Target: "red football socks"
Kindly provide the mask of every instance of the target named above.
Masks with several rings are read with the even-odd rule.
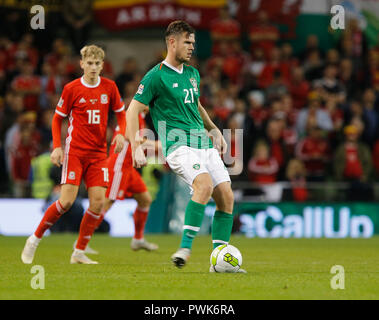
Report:
[[[62,214],[64,214],[67,210],[64,209],[60,203],[59,200],[58,200],[51,204],[45,212],[45,213],[41,221],[34,234],[37,238],[42,238],[46,230],[50,228],[53,224],[55,224]]]
[[[101,224],[104,219],[104,217],[106,212],[102,211],[98,220],[96,223],[95,230],[99,228]]]
[[[148,215],[149,208],[141,208],[137,207],[135,211],[133,216],[135,228],[135,232],[134,237],[136,239],[142,239],[144,234],[144,230]]]
[[[96,214],[87,209],[82,219],[82,221],[80,227],[79,237],[76,245],[76,249],[82,250],[86,250],[85,249],[95,230],[99,220],[102,216],[100,214]]]

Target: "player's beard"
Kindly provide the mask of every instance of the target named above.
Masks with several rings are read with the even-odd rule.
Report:
[[[185,55],[176,54],[176,61],[181,64],[184,63],[188,63],[190,60],[190,58],[186,58]]]

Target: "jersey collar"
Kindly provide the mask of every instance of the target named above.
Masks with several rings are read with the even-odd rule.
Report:
[[[182,69],[180,70],[177,68],[173,66],[166,61],[165,60],[161,63],[165,64],[168,67],[180,74],[182,74],[184,69],[184,65],[182,65]]]
[[[85,82],[84,77],[83,75],[80,79],[82,84],[83,85],[88,88],[95,88],[99,86],[101,79],[99,75],[98,80],[96,84],[94,85],[90,85]]]

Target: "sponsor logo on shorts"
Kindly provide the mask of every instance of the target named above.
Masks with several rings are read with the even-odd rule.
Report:
[[[120,190],[118,194],[118,197],[121,198],[123,196],[124,192],[123,190]]]
[[[68,179],[73,180],[75,179],[75,172],[74,171],[70,171],[69,174]]]
[[[199,170],[200,168],[200,164],[194,164],[193,167],[195,170]]]

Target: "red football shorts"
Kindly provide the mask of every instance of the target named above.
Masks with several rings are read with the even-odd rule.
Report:
[[[125,198],[129,198],[133,196],[133,194],[146,192],[147,188],[141,176],[137,170],[133,167],[129,167],[129,168],[116,171],[109,169],[110,173],[110,185],[106,193],[106,197],[112,200],[122,200]]]
[[[97,158],[95,157],[80,157],[73,155],[64,155],[62,170],[61,184],[71,184],[79,186],[83,178],[85,184],[87,188],[96,186],[107,187],[109,186],[109,176],[106,157]]]

